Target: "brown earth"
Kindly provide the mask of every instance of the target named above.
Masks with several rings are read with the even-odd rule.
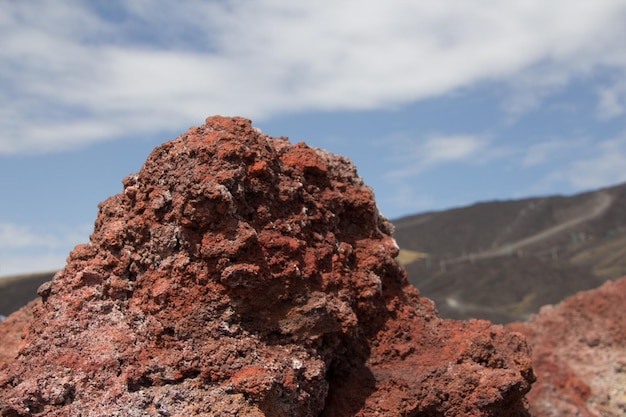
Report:
[[[562,416],[599,417],[616,417],[626,415],[626,314],[623,308],[626,304],[626,277],[614,282],[608,282],[597,289],[578,293],[555,306],[547,306],[525,323],[511,323],[508,328],[526,335],[533,352],[533,366],[538,379],[528,396],[531,406],[532,415],[538,417]]]
[[[378,213],[371,189],[364,184],[349,161],[329,153],[262,134],[245,119],[216,117],[155,149],[139,172],[124,179],[124,191],[102,203],[90,242],[74,248],[64,269],[38,290],[43,301],[35,305],[16,352],[14,344],[0,368],[0,414],[4,416],[229,416],[392,416],[527,416],[524,398],[534,378],[524,337],[482,320],[462,322],[438,318],[432,302],[418,294],[395,259],[399,251],[391,235],[393,226]],[[25,309],[0,324],[0,331],[29,316]]]

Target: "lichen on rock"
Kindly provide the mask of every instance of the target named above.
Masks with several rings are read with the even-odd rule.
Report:
[[[526,415],[524,396],[534,379],[524,338],[485,321],[457,322],[438,318],[433,303],[408,284],[403,268],[395,261],[398,251],[391,224],[378,212],[372,193],[347,159],[306,145],[264,135],[243,118],[213,117],[179,137],[154,149],[139,172],[124,179],[122,192],[101,203],[90,242],[74,248],[65,267],[40,292],[42,302],[35,307],[18,355],[0,367],[0,412],[2,416],[226,416],[371,416],[378,415],[469,416]]]

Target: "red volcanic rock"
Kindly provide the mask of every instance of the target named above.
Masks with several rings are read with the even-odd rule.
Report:
[[[43,302],[36,306],[18,357],[0,368],[0,415],[5,416],[392,416],[526,416],[524,398],[533,376],[524,338],[484,321],[457,322],[438,318],[432,303],[408,284],[404,270],[394,261],[398,252],[389,222],[378,213],[370,187],[365,186],[349,161],[324,151],[262,134],[245,119],[216,117],[155,149],[138,174],[125,178],[123,192],[102,202],[90,243],[75,247],[65,268],[39,290]]]
[[[626,311],[626,277],[616,282],[607,282],[598,289],[578,293],[555,306],[547,306],[525,323],[512,323],[508,328],[525,333],[533,351],[533,365],[538,380],[527,397],[531,405],[531,414],[537,417],[560,416],[601,417],[626,416]]]
[[[4,363],[12,361],[16,357],[22,342],[22,337],[24,333],[25,327],[33,317],[33,308],[41,301],[35,300],[30,302],[25,306],[11,315],[5,320],[0,323],[0,367]]]

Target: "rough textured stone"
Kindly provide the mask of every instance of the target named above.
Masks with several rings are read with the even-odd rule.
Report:
[[[64,269],[38,291],[43,302],[36,306],[18,357],[0,368],[0,411],[2,416],[210,416],[392,416],[525,416],[524,397],[534,376],[524,338],[484,321],[457,322],[438,318],[432,303],[408,284],[404,270],[394,261],[398,251],[390,223],[379,214],[371,193],[348,160],[318,149],[261,134],[247,119],[215,117],[153,151],[139,173],[125,178],[123,192],[102,202],[90,242],[74,248]]]
[[[3,363],[12,361],[16,357],[22,342],[22,337],[26,326],[33,317],[33,308],[41,301],[35,300],[30,302],[25,306],[8,317],[7,319],[0,322],[0,368]]]
[[[532,317],[528,322],[511,324],[508,328],[526,334],[533,351],[533,364],[538,379],[528,396],[533,417],[559,416],[614,417],[626,415],[626,320],[624,308],[626,304],[626,277],[615,282],[609,281],[597,289],[578,293],[555,306],[544,306],[538,315]]]

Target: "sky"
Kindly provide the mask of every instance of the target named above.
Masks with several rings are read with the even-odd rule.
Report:
[[[60,269],[74,245],[88,241],[99,202],[122,190],[121,178],[138,171],[151,150],[215,114],[247,117],[266,134],[285,137],[349,157],[366,183],[373,188],[380,211],[389,219],[485,201],[555,194],[571,194],[626,182],[626,0],[342,0],[216,0],[212,1],[118,0],[0,1],[0,276]]]

